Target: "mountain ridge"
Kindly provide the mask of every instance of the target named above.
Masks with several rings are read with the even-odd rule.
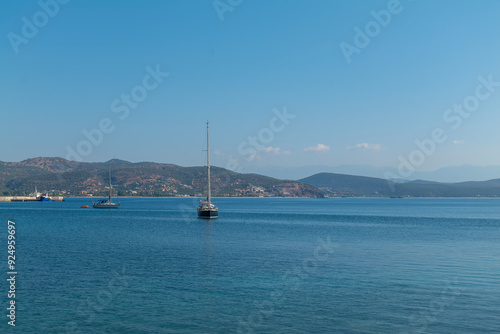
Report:
[[[58,157],[36,157],[17,162],[0,162],[0,196],[29,194],[37,186],[38,190],[66,196],[103,196],[109,191],[108,164],[112,166],[112,183],[119,196],[201,196],[206,193],[206,167],[200,166],[185,167],[168,163],[146,162],[130,162],[118,159],[113,159],[107,162],[83,162],[71,161]],[[296,181],[279,179],[255,173],[243,174],[212,165],[212,189],[214,196],[277,197],[350,197],[354,196],[379,197],[500,197],[500,179],[492,179],[484,181],[468,181],[453,183],[447,183],[417,179],[412,181],[388,180],[382,178],[336,173],[321,172]]]
[[[108,162],[111,166],[112,172],[112,183],[119,196],[201,196],[206,193],[206,167],[199,166],[189,167],[153,162],[140,162],[134,163],[122,160],[114,159],[107,162],[79,162],[71,161],[58,157],[36,157],[17,162],[0,162],[0,194],[6,196],[27,194],[33,191],[35,186],[41,191],[47,191],[54,194],[68,196],[106,195],[108,183]],[[313,186],[290,180],[281,180],[256,174],[241,174],[220,167],[212,166],[212,192],[214,196],[284,197],[323,197],[324,193]]]
[[[362,196],[385,197],[496,197],[500,196],[500,179],[493,179],[485,181],[470,181],[454,183],[442,183],[431,181],[420,180],[401,183],[383,179],[377,178],[330,173],[320,173],[299,180],[301,183],[310,184],[325,192],[325,194],[332,196]]]
[[[353,175],[380,178],[384,179],[387,172],[391,173],[397,176],[399,173],[398,169],[393,167],[376,167],[368,165],[339,165],[335,166],[319,165],[312,165],[296,167],[264,166],[260,166],[252,165],[245,168],[246,171],[278,178],[285,178],[295,180],[299,180],[315,174],[324,172]],[[444,183],[454,183],[470,181],[484,181],[500,177],[500,166],[489,165],[487,166],[476,166],[468,164],[463,165],[442,167],[432,171],[414,171],[410,176],[406,177],[401,176],[400,179],[407,181],[423,180]]]

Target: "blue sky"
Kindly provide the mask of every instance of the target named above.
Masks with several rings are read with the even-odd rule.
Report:
[[[103,161],[113,158],[135,161],[167,162],[187,166],[203,164],[205,121],[210,120],[214,164],[224,167],[231,163],[242,171],[251,166],[286,166],[359,164],[399,167],[403,158],[417,170],[429,170],[452,165],[499,165],[500,87],[479,87],[482,94],[489,93],[454,130],[443,118],[448,109],[467,100],[472,103],[480,79],[500,82],[500,40],[499,1],[447,1],[322,1],[219,1],[217,5],[230,9],[218,14],[213,1],[76,1],[41,0],[54,12],[51,18],[36,1],[9,1],[1,2],[1,92],[0,107],[2,118],[0,161],[17,161],[36,156],[68,156],[68,151],[80,149],[82,161]],[[370,41],[347,59],[340,46],[344,43],[355,47],[356,26],[365,34],[368,24]],[[133,92],[140,98],[125,118],[110,106],[118,99],[115,108],[127,106],[121,99]],[[103,120],[108,130],[89,147],[81,143],[88,140],[82,132],[97,129]],[[144,78],[157,68],[167,74],[156,81],[150,76],[146,81],[152,90],[144,89]],[[435,128],[443,129],[446,140],[438,143],[431,137]],[[391,19],[382,26],[371,12],[390,14]],[[415,140],[434,140],[427,153],[415,144]],[[285,110],[296,117],[281,123],[273,119]],[[249,136],[257,137],[259,150],[250,154]],[[26,20],[39,31],[26,37]]]

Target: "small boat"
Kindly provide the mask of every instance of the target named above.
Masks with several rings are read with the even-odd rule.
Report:
[[[109,195],[108,199],[99,200],[95,202],[93,202],[93,208],[103,208],[108,209],[119,208],[120,204],[120,202],[116,203],[113,203],[111,199],[112,197],[112,190],[111,175],[110,162],[108,163],[109,171]]]
[[[40,201],[53,201],[53,199],[45,193],[44,192],[40,198]]]
[[[89,205],[82,205],[81,208],[89,208]]]
[[[119,208],[120,204],[121,203],[114,203],[109,199],[110,200],[106,199],[102,200],[99,200],[95,202],[93,202],[93,208],[103,208],[108,209]]]
[[[53,198],[48,195],[50,194],[46,193],[41,193],[37,191],[37,187],[35,185],[35,192],[30,194],[29,196],[32,197],[36,197],[34,198],[38,201],[42,201],[46,202],[49,201],[53,201]]]
[[[218,209],[215,205],[211,203],[211,191],[210,170],[209,147],[209,123],[207,120],[207,169],[208,189],[208,193],[206,198],[204,201],[200,201],[200,204],[197,210],[199,218],[209,219],[213,219],[218,218]]]

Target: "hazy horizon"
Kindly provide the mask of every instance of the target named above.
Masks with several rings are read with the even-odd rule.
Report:
[[[319,165],[285,166],[273,165],[252,165],[238,170],[230,169],[244,174],[254,173],[279,179],[299,180],[320,173],[332,173],[379,178],[385,178],[385,172],[398,173],[397,168],[389,167],[388,166],[380,167],[368,165],[339,165],[335,166]],[[469,181],[485,181],[495,179],[500,179],[500,166],[485,166],[461,165],[459,166],[447,166],[435,170],[414,172],[410,178],[400,180],[414,181],[415,180],[422,180],[449,183],[453,183]],[[130,163],[152,163],[171,164],[183,167],[200,167],[206,165],[202,163],[198,165],[182,165],[172,161],[132,161],[115,157],[111,159],[100,161],[85,161],[85,163],[104,163],[114,160],[118,160]],[[19,161],[1,161],[8,163],[18,163],[29,160],[39,158],[56,159],[64,157],[33,157]],[[211,166],[225,168],[232,166],[224,166],[216,163]]]

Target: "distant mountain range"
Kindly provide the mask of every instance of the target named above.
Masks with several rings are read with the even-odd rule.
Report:
[[[245,172],[249,172],[256,173],[282,179],[298,180],[319,173],[327,172],[332,173],[355,175],[385,179],[385,173],[389,172],[395,175],[399,174],[397,168],[389,167],[375,167],[367,165],[349,165],[331,166],[317,165],[315,166],[289,167],[269,166],[250,166],[245,168]],[[460,166],[452,166],[441,168],[435,171],[415,172],[404,181],[421,180],[425,180],[438,182],[451,183],[470,181],[483,181],[493,179],[500,178],[500,166],[481,166],[464,165]]]
[[[108,163],[89,163],[69,161],[62,158],[48,158],[40,157],[17,162],[0,162],[0,195],[24,195],[34,191],[35,185],[40,192],[49,192],[56,195],[71,196],[85,196],[89,195],[98,196],[106,195],[109,190]],[[206,167],[183,167],[171,164],[165,164],[150,162],[133,163],[117,159],[110,161],[112,172],[112,183],[119,196],[201,196],[206,194]],[[212,192],[214,196],[287,197],[323,197],[323,192],[313,186],[300,183],[296,181],[284,181],[265,176],[253,174],[240,174],[222,168],[212,167]]]
[[[294,181],[274,178],[257,174],[243,174],[217,167],[212,167],[212,191],[214,196],[283,197],[344,197],[355,196],[388,197],[500,197],[500,179],[454,183],[443,183],[426,180],[418,180],[408,181],[404,180],[390,181],[381,178],[322,172]],[[65,196],[105,196],[108,192],[108,162],[89,163],[70,161],[60,158],[48,158],[40,157],[17,162],[0,162],[0,195],[25,195],[33,192],[36,185],[38,191]],[[177,165],[148,162],[133,163],[115,159],[110,161],[112,172],[112,184],[119,196],[204,196],[206,192],[206,167],[182,167]]]
[[[485,181],[476,181],[456,183],[442,183],[430,181],[420,180],[411,181],[403,183],[398,183],[378,178],[329,173],[321,173],[299,180],[300,182],[314,186],[324,191],[326,195],[335,196],[363,196],[386,197],[496,197],[500,196],[500,179],[496,179]]]

